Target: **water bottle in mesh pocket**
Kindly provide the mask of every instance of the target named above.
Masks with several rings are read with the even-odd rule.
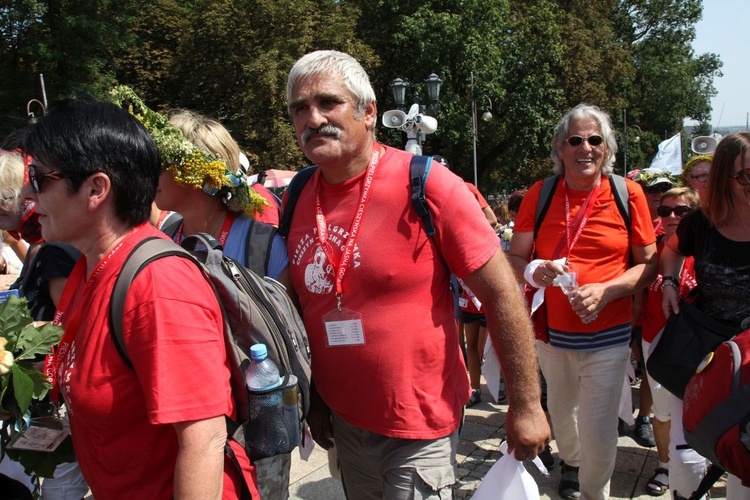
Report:
[[[296,375],[290,374],[284,378],[281,385],[269,390],[261,391],[248,391],[249,420],[244,424],[245,447],[253,461],[292,451],[300,443],[299,418],[299,395]]]

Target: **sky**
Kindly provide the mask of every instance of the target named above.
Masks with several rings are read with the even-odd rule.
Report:
[[[712,100],[712,113],[710,122],[713,128],[731,126],[744,126],[747,121],[747,114],[750,110],[750,62],[747,45],[748,21],[750,17],[750,0],[703,0],[703,18],[696,26],[696,37],[692,45],[696,55],[709,52],[718,54],[723,66],[721,70],[724,76],[714,79],[714,85],[718,93]]]

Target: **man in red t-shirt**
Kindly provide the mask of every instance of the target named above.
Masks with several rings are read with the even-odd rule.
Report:
[[[461,180],[434,161],[426,185],[427,201],[437,232],[429,238],[412,204],[409,172],[410,154],[374,142],[373,129],[378,115],[374,94],[366,73],[353,57],[336,51],[319,51],[305,55],[292,67],[287,84],[288,108],[299,144],[308,159],[320,167],[300,192],[291,223],[288,241],[291,277],[300,302],[313,358],[313,402],[307,419],[316,442],[328,450],[335,440],[345,490],[349,498],[409,498],[448,494],[455,481],[457,432],[470,390],[458,342],[452,295],[449,286],[451,272],[462,278],[485,306],[492,337],[503,364],[509,390],[510,408],[505,421],[509,443],[518,459],[530,458],[542,451],[551,436],[539,402],[539,389],[530,323],[523,311],[522,298],[494,233]]]

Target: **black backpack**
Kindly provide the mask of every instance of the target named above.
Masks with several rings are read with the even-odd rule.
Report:
[[[202,233],[185,238],[181,246],[160,238],[149,238],[137,245],[127,258],[113,289],[109,314],[110,323],[113,340],[123,360],[132,367],[123,338],[122,317],[126,293],[135,276],[151,261],[168,256],[180,256],[193,262],[206,276],[212,285],[222,309],[225,324],[224,333],[231,370],[232,393],[236,403],[237,426],[230,425],[229,434],[244,446],[250,457],[255,460],[290,452],[296,447],[303,435],[303,423],[310,406],[310,355],[308,339],[302,322],[294,305],[281,284],[270,278],[264,278],[224,255],[218,242],[210,235]],[[283,379],[281,386],[262,394],[248,393],[245,382],[245,372],[250,363],[250,346],[260,342],[267,346],[268,356],[277,366]],[[275,408],[269,407],[268,402],[284,400]]]
[[[410,163],[410,184],[412,188],[412,204],[423,222],[426,234],[432,237],[435,233],[435,228],[426,201],[426,193],[425,186],[433,160],[433,156],[414,156]],[[301,191],[317,169],[317,164],[300,170],[292,179],[286,191],[286,204],[283,209],[278,231],[284,238],[288,237],[293,214]]]
[[[629,232],[631,227],[631,220],[629,202],[629,195],[625,181],[623,177],[615,174],[610,174],[609,180],[615,202]],[[535,214],[534,240],[536,240],[537,235],[547,211],[548,211],[555,189],[560,178],[559,176],[552,176],[545,179],[540,194]]]

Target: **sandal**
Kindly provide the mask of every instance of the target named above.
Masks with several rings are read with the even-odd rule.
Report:
[[[660,496],[669,490],[668,481],[669,473],[668,469],[662,468],[656,468],[653,476],[649,480],[646,485],[648,493],[653,496]],[[666,481],[658,480],[659,476],[666,476]]]
[[[561,462],[561,479],[558,491],[559,495],[564,499],[569,500],[577,500],[581,498],[580,487],[578,478],[579,476],[579,467],[573,467]]]

